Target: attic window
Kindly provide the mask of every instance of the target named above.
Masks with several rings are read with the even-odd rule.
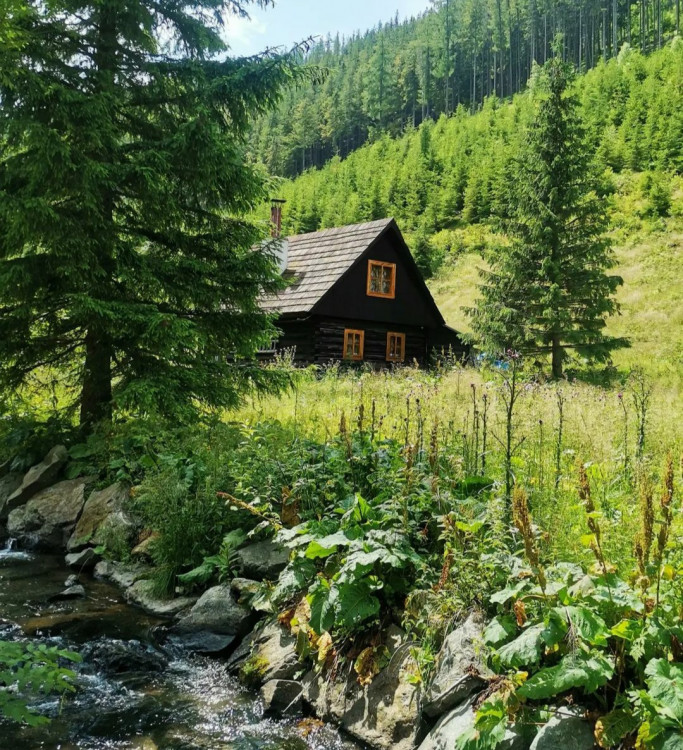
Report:
[[[370,296],[395,299],[395,287],[396,263],[389,263],[373,260],[369,260],[368,265],[367,288],[367,295]]]
[[[363,359],[364,347],[364,331],[361,330],[345,329],[344,334],[344,359],[358,361]]]
[[[386,360],[390,362],[403,362],[405,359],[405,333],[388,332],[387,335]]]

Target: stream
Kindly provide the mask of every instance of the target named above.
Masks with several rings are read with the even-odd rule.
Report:
[[[262,704],[257,695],[241,687],[220,659],[193,655],[165,642],[163,622],[125,603],[116,587],[82,574],[79,579],[86,589],[86,598],[50,603],[48,599],[63,590],[69,572],[61,557],[16,550],[11,540],[5,549],[0,549],[0,638],[7,640],[27,638],[80,652],[84,661],[76,666],[78,691],[63,702],[55,698],[36,703],[34,707],[52,720],[47,725],[31,728],[0,721],[0,750],[110,750],[353,750],[360,747],[329,726],[303,719],[279,720],[264,718]]]

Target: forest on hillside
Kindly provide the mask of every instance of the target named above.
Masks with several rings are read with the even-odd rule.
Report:
[[[450,115],[460,107],[474,111],[489,97],[507,98],[524,89],[535,63],[543,64],[550,55],[553,40],[558,33],[563,35],[562,56],[582,72],[616,57],[625,43],[644,54],[659,49],[680,31],[680,0],[432,0],[432,8],[419,17],[400,22],[399,17],[345,40],[337,36],[318,41],[303,59],[322,73],[321,80],[290,89],[278,108],[259,119],[251,143],[258,158],[272,174],[291,177],[313,166],[318,167],[337,154],[343,158],[369,140],[376,140],[386,133],[396,135],[427,120]]]
[[[505,214],[506,191],[525,123],[532,110],[531,96],[522,93],[508,103],[491,96],[473,116],[462,106],[450,117],[442,116],[435,122],[429,120],[394,139],[386,134],[343,159],[334,156],[321,170],[310,170],[293,181],[284,181],[278,190],[286,201],[285,228],[293,234],[394,215],[411,240],[411,247],[424,271],[435,270],[443,257],[461,242],[464,228]],[[653,214],[669,212],[671,175],[683,172],[683,45],[676,39],[661,50],[648,56],[625,46],[616,58],[601,63],[574,82],[587,137],[604,171],[604,194],[614,190],[610,174],[631,170],[645,173],[645,191]]]

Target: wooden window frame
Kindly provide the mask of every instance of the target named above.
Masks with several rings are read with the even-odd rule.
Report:
[[[396,271],[396,263],[387,262],[375,260],[369,260],[368,263],[367,279],[366,290],[367,296],[389,299],[395,299]],[[391,278],[390,291],[387,293],[372,291],[371,287],[372,275],[372,271],[373,267],[387,268],[391,268]]]
[[[364,357],[364,330],[352,329],[344,329],[343,355],[342,359],[349,361],[362,361]],[[347,345],[349,337],[356,336],[359,336],[360,342],[360,351],[358,355],[347,356]]]
[[[405,333],[395,332],[389,331],[391,332],[387,332],[386,355],[386,361],[393,363],[399,363],[404,362],[406,353],[405,348],[405,343],[406,337]],[[392,357],[390,353],[392,336],[401,341],[401,354],[400,358],[396,357]]]

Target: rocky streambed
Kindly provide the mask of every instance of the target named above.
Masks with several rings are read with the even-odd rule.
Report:
[[[53,721],[36,729],[0,722],[0,747],[18,750],[56,749],[63,750],[155,750],[227,749],[352,750],[359,747],[329,726],[297,716],[291,719],[266,718],[264,702],[258,694],[246,689],[230,674],[226,660],[192,653],[185,646],[169,637],[164,621],[126,603],[118,586],[81,574],[79,578],[85,596],[51,601],[64,590],[64,583],[70,573],[61,556],[18,549],[12,541],[0,553],[0,639],[30,639],[79,651],[84,661],[76,666],[79,690],[62,705],[55,698],[35,706]]]
[[[119,483],[99,490],[89,478],[64,479],[67,450],[59,445],[25,474],[14,474],[0,464],[0,533],[14,537],[0,557],[0,638],[32,637],[83,653],[77,694],[62,707],[55,701],[38,707],[54,721],[38,730],[0,724],[1,748],[104,748],[173,749],[278,748],[294,750],[371,747],[380,750],[452,750],[459,738],[473,731],[477,696],[490,685],[483,645],[484,618],[474,611],[445,638],[429,685],[421,684],[408,634],[392,622],[380,633],[388,662],[371,680],[359,680],[350,658],[328,670],[300,658],[294,616],[290,628],[258,610],[253,596],[263,582],[275,583],[289,560],[289,551],[269,540],[252,541],[236,550],[234,562],[240,576],[193,596],[158,599],[151,577],[150,545],[155,540],[129,512],[129,487]],[[546,725],[510,726],[499,746],[503,750],[590,750],[594,744],[592,728],[580,706],[557,706]],[[125,564],[101,559],[102,544],[113,535],[124,542],[131,561]]]

